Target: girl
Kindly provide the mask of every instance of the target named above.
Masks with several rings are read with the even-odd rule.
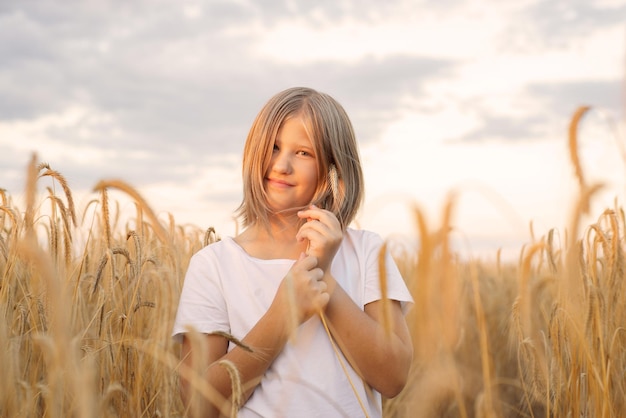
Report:
[[[348,228],[363,199],[363,177],[355,138],[350,120],[341,105],[328,95],[306,88],[291,88],[277,94],[261,109],[248,134],[243,157],[244,198],[237,212],[245,230],[234,238],[228,237],[201,250],[192,257],[184,282],[173,333],[182,343],[182,362],[191,367],[200,358],[210,366],[201,372],[208,383],[227,399],[231,397],[231,379],[222,359],[236,367],[243,383],[243,405],[237,414],[241,417],[378,417],[382,416],[381,395],[394,398],[405,385],[412,358],[412,345],[403,312],[411,297],[390,255],[386,254],[387,295],[390,300],[390,332],[382,326],[383,313],[379,277],[379,255],[384,241],[375,233]],[[202,334],[204,349],[194,351],[188,333],[192,328]],[[188,406],[193,389],[184,377],[180,382],[183,399]],[[201,409],[203,416],[218,416],[219,410],[207,401]]]

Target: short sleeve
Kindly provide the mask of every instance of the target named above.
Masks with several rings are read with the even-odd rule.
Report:
[[[173,330],[172,335],[176,341],[181,341],[182,335],[192,329],[201,333],[209,333],[219,331],[229,333],[230,329],[227,310],[222,288],[218,265],[215,255],[209,246],[194,255],[191,259],[184,280]]]
[[[365,270],[366,278],[364,300],[364,304],[376,301],[382,299],[380,268],[380,254],[384,244],[383,240],[377,233],[369,232],[363,236],[363,250],[365,254]],[[385,273],[387,289],[387,297],[391,300],[400,301],[403,313],[406,313],[414,301],[389,250],[385,247]]]

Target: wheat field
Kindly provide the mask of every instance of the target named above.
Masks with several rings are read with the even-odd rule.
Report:
[[[0,193],[0,417],[177,417],[186,415],[178,393],[178,375],[187,373],[203,396],[220,401],[210,389],[179,364],[178,349],[170,337],[183,276],[192,253],[220,238],[215,229],[176,224],[173,216],[160,220],[136,190],[121,180],[103,180],[94,187],[95,198],[82,208],[76,208],[71,189],[62,174],[33,157],[27,168],[24,207],[18,207],[3,189]],[[502,263],[496,253],[492,262],[464,261],[451,249],[450,241],[454,196],[444,205],[441,225],[430,225],[418,208],[413,209],[419,248],[389,244],[416,303],[407,316],[415,351],[409,382],[399,397],[384,401],[385,417],[626,417],[626,299],[622,287],[625,276],[625,214],[620,207],[607,208],[590,226],[580,222],[600,185],[587,183],[577,155],[577,125],[588,108],[580,107],[572,118],[569,135],[570,155],[580,194],[567,231],[550,230],[521,247],[518,263]],[[127,195],[135,205],[131,216],[121,212],[119,203],[110,197],[112,190]],[[49,185],[42,194],[39,188],[44,181]]]

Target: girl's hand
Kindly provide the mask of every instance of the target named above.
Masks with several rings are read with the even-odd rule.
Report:
[[[327,291],[327,284],[322,280],[324,273],[321,269],[317,267],[317,259],[312,256],[308,256],[302,253],[300,257],[291,268],[280,284],[275,297],[275,302],[279,302],[288,315],[291,315],[296,325],[300,325],[312,316],[317,313],[324,310],[329,301],[330,297]]]
[[[297,233],[296,238],[299,242],[305,240],[309,240],[308,255],[315,256],[318,260],[318,265],[325,273],[330,271],[331,264],[343,238],[343,232],[340,224],[337,218],[332,212],[318,208],[312,204],[309,209],[297,212],[299,217],[308,220]]]

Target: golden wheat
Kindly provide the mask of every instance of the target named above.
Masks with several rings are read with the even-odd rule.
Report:
[[[0,330],[0,417],[80,417],[150,416],[177,417],[200,409],[210,401],[225,415],[235,416],[245,389],[234,365],[224,362],[210,366],[198,355],[189,367],[179,360],[180,346],[169,337],[183,278],[191,254],[220,239],[215,229],[177,225],[172,214],[162,223],[137,191],[120,180],[101,181],[93,189],[98,195],[77,212],[70,187],[63,176],[33,156],[26,170],[25,208],[17,208],[8,194],[0,188]],[[397,418],[414,417],[626,417],[626,297],[624,293],[626,224],[624,212],[617,202],[580,233],[581,222],[601,184],[587,184],[578,153],[578,125],[589,107],[580,107],[572,117],[568,139],[570,158],[580,189],[564,234],[551,228],[544,237],[530,224],[530,242],[521,248],[518,263],[503,263],[497,251],[492,263],[460,259],[450,244],[457,193],[451,193],[443,205],[441,225],[432,225],[418,206],[413,209],[418,246],[388,239],[385,246],[394,257],[416,303],[407,316],[414,348],[414,359],[407,386],[398,397],[384,401],[384,416]],[[225,399],[203,378],[206,367],[224,367],[233,385],[233,397]],[[134,200],[135,219],[123,219],[117,201],[110,201],[109,189],[119,190]],[[178,393],[179,375],[195,389],[189,412],[185,411]],[[38,182],[45,177],[53,181],[42,198],[37,191]],[[200,350],[204,340],[191,331],[190,343]],[[381,284],[386,283],[381,254]],[[224,335],[236,344],[242,343],[228,334]],[[262,350],[254,349],[253,355],[263,355]],[[56,194],[57,182],[64,193]],[[45,209],[39,199],[50,202]]]

